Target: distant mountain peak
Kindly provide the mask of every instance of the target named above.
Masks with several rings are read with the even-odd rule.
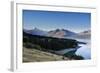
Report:
[[[59,29],[54,30],[57,32],[61,30]]]
[[[56,29],[54,30],[53,30],[49,32],[48,31],[48,36],[54,37],[58,37],[62,38],[63,37],[67,37],[72,36],[77,34],[69,30],[65,29]]]
[[[65,29],[61,29],[63,31],[67,31]]]
[[[35,27],[34,30],[35,28],[35,30],[39,28]]]
[[[87,30],[82,33],[90,33],[91,31],[92,30]]]
[[[31,30],[40,30],[40,29],[36,27]],[[41,31],[42,31],[42,30],[41,29]]]
[[[89,38],[87,39],[91,38],[91,30],[85,30],[79,33],[78,34],[76,37],[79,38],[84,38],[86,39]]]
[[[40,35],[44,36],[48,33],[47,32],[42,30],[35,27],[35,28],[28,30],[25,32],[33,35]]]
[[[80,32],[80,34],[90,34],[91,32],[91,30],[87,30]]]

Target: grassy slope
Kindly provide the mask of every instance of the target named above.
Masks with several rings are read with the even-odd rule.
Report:
[[[26,48],[24,46],[23,51],[23,62],[37,62],[50,61],[59,61],[63,60],[63,56],[56,55],[51,53],[45,52],[39,50]],[[69,60],[66,56],[65,60]]]

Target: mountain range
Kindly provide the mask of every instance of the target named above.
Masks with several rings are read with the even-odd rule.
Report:
[[[37,28],[33,28],[35,29],[28,30],[24,29],[24,32],[34,35],[46,36],[47,34],[47,32],[39,29]]]
[[[89,38],[91,38],[91,30],[87,30],[79,33],[78,34],[77,36],[74,37],[81,38],[86,38],[84,39]]]
[[[78,35],[76,33],[65,29],[57,29],[55,30],[49,31],[47,35],[47,36],[56,37],[60,38],[69,36]]]
[[[40,29],[36,28],[29,30],[24,29],[24,32],[34,35],[46,36],[51,37],[64,38],[90,38],[91,34],[91,30],[87,30],[79,33],[76,33],[72,31],[65,29],[57,29],[49,31],[44,31]]]

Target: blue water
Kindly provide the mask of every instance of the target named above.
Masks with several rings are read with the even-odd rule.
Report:
[[[80,44],[78,45],[82,47],[78,48],[78,49],[75,54],[78,55],[80,55],[84,57],[84,59],[91,59],[91,43],[90,39],[76,39],[79,41],[87,43],[88,44]]]
[[[74,53],[77,55],[81,55],[80,56],[84,57],[84,59],[91,59],[91,44],[90,39],[75,39],[81,42],[87,43],[85,44],[79,44],[80,47],[76,48],[64,49],[65,50],[55,51],[55,52],[62,55],[70,51],[77,49],[78,50]]]
[[[84,57],[84,59],[91,59],[91,48],[86,45],[79,45],[82,47],[78,48],[78,49],[75,54],[78,55],[82,55],[80,56]]]

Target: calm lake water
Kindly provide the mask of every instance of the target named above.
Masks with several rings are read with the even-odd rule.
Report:
[[[67,49],[62,50],[58,51],[54,51],[57,53],[62,55],[70,51],[73,51],[77,49],[78,50],[74,53],[77,55],[81,55],[80,56],[84,57],[84,59],[91,59],[91,43],[90,39],[76,39],[76,40],[81,42],[85,42],[87,44],[79,44],[80,47]]]
[[[80,55],[84,57],[84,59],[91,59],[91,40],[89,39],[76,39],[79,41],[87,43],[88,44],[80,44],[78,45],[82,47],[78,48],[78,49],[75,54],[78,55]]]

